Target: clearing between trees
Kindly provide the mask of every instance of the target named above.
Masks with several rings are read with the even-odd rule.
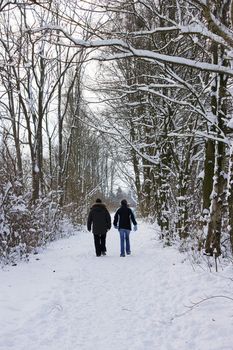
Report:
[[[119,258],[119,239],[117,230],[111,229],[107,236],[107,256],[96,258],[92,234],[84,231],[75,233],[74,236],[57,241],[49,245],[47,249],[38,255],[34,255],[28,263],[23,262],[16,266],[5,266],[0,272],[1,293],[0,298],[0,349],[9,350],[129,350],[188,350],[232,350],[233,338],[233,301],[231,292],[233,281],[232,266],[220,266],[218,273],[209,271],[207,266],[192,266],[186,254],[181,254],[173,247],[163,248],[162,243],[157,239],[158,227],[140,222],[138,232],[131,232],[132,255],[124,258]]]

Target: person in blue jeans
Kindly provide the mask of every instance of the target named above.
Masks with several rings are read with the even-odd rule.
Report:
[[[127,202],[124,198],[121,202],[121,207],[117,209],[117,210],[114,216],[113,224],[115,228],[119,230],[120,238],[120,255],[121,257],[125,257],[125,251],[127,255],[131,254],[130,244],[130,240],[131,222],[133,223],[135,232],[137,229],[137,223],[133,212],[129,207]]]

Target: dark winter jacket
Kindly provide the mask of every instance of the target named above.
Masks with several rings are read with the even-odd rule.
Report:
[[[116,212],[114,218],[113,225],[117,227],[119,228],[117,229],[126,229],[131,230],[131,220],[134,226],[138,224],[137,223],[133,212],[127,205],[122,205]]]
[[[107,232],[111,227],[111,218],[109,213],[106,207],[103,203],[96,203],[91,207],[87,222],[87,227],[88,231],[92,231],[90,230],[92,229],[93,234],[97,234],[99,235],[106,234]]]

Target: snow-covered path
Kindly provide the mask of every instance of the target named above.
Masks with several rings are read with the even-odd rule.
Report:
[[[194,271],[188,261],[172,247],[164,249],[157,239],[153,228],[146,224],[141,224],[138,231],[131,234],[132,255],[124,258],[119,258],[119,241],[118,232],[113,229],[108,233],[107,242],[108,256],[95,258],[92,234],[83,231],[74,236],[52,243],[45,252],[32,257],[30,263],[21,263],[15,267],[6,267],[0,271],[0,350],[152,350],[233,350],[233,301],[222,297],[216,297],[205,301],[191,309],[192,303],[211,296],[232,296],[233,279],[232,266],[216,274],[201,270]]]

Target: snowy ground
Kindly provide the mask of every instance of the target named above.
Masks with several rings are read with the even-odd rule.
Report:
[[[165,249],[156,238],[155,232],[149,225],[141,224],[138,231],[131,234],[132,255],[124,258],[119,258],[119,240],[118,233],[114,228],[108,233],[107,242],[108,256],[95,258],[92,234],[83,232],[69,238],[53,243],[43,253],[33,256],[29,263],[21,263],[17,266],[6,267],[0,271],[0,350],[168,350],[233,350],[233,300],[224,297],[233,297],[233,272],[231,266],[217,273],[211,273],[197,268],[195,272],[188,260],[184,261],[184,256],[171,247]],[[197,305],[192,304],[213,296],[217,296],[206,300]]]

